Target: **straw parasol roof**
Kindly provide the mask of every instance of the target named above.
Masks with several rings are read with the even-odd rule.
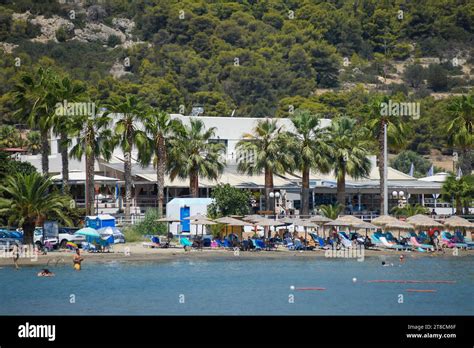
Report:
[[[353,225],[349,222],[344,220],[342,220],[338,218],[338,219],[332,221],[325,224],[325,226],[351,226]]]
[[[255,214],[253,215],[247,215],[243,217],[243,220],[248,221],[254,222],[260,220],[264,218],[265,217],[263,217],[259,215]]]
[[[293,224],[297,219],[289,217],[284,217],[286,218],[282,218],[277,221],[279,221],[285,224]]]
[[[294,221],[294,225],[298,226],[307,227],[318,227],[318,225],[317,224],[313,222],[308,219],[295,219]]]
[[[260,219],[255,221],[255,225],[266,226],[277,226],[282,225],[282,222],[276,220],[265,218],[260,218]]]
[[[407,220],[406,221],[411,224],[417,227],[422,228],[441,227],[444,225],[440,223],[429,217],[425,215],[419,214],[418,214],[407,218]]]
[[[367,222],[363,221],[362,223],[354,225],[353,227],[357,229],[376,229],[379,227],[377,226]]]
[[[190,224],[197,225],[216,225],[217,223],[213,221],[205,219],[195,219],[190,222]]]
[[[452,216],[450,217],[444,221],[444,225],[448,227],[457,228],[455,227],[462,228],[473,228],[474,230],[474,223],[472,223],[466,219],[458,216]]]
[[[364,221],[354,216],[350,215],[346,215],[338,218],[338,220],[345,221],[349,223],[350,224],[348,225],[353,227],[362,223],[364,223]]]
[[[385,225],[385,224],[398,221],[399,220],[394,217],[389,215],[382,215],[378,217],[373,219],[371,222],[373,224],[381,226]]]
[[[312,222],[319,223],[324,223],[333,221],[333,220],[327,217],[320,215],[316,215],[314,216],[309,218],[308,220]]]
[[[414,229],[414,226],[411,224],[407,222],[399,220],[393,222],[391,222],[385,225],[385,228],[389,228],[399,230],[407,230]]]
[[[196,214],[185,218],[182,220],[192,220],[207,219],[207,216],[199,213]]]
[[[228,225],[233,226],[249,226],[253,225],[253,223],[244,221],[227,216],[228,217],[222,217],[214,220],[219,223]]]

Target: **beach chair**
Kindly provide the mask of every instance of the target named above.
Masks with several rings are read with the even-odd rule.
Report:
[[[290,250],[293,250],[294,248],[294,244],[291,238],[285,238],[283,242],[286,247]]]
[[[216,241],[218,247],[226,248],[225,247],[224,242],[222,240],[218,239],[214,240]]]
[[[408,244],[418,249],[419,250],[420,248],[424,250],[424,249],[428,249],[432,251],[434,251],[434,246],[429,244],[420,244],[416,238],[417,237],[411,236],[409,240]]]
[[[293,250],[304,250],[305,248],[305,247],[301,241],[300,239],[296,238],[293,243],[294,244],[293,246]]]
[[[463,243],[467,244],[468,248],[474,248],[474,242],[465,237],[464,236],[461,231],[456,231],[455,233],[455,237],[462,243]]]
[[[180,239],[180,245],[181,245],[186,248],[187,247],[192,247],[192,244],[188,238],[182,237]]]
[[[385,247],[398,250],[406,250],[410,249],[410,247],[401,245],[400,244],[390,243],[387,241],[386,237],[382,236],[379,239]]]
[[[343,247],[347,248],[351,248],[353,246],[352,242],[345,233],[346,232],[339,232],[339,236],[341,237],[341,242],[343,246]]]
[[[143,247],[150,248],[159,248],[161,245],[160,241],[161,242],[159,237],[155,236],[150,236],[150,242],[143,242],[142,245]]]
[[[257,241],[259,240],[255,239],[251,239],[251,241],[253,245],[253,250],[258,251],[262,250],[261,245],[260,247],[258,243],[257,245]]]
[[[442,239],[441,243],[448,247],[453,248],[455,248],[454,247],[467,249],[468,248],[468,244],[464,243],[455,242],[455,240],[451,234],[449,232],[443,231],[441,234]]]

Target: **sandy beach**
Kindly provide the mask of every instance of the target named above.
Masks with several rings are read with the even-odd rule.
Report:
[[[235,252],[230,250],[216,249],[207,249],[186,251],[180,247],[164,249],[146,248],[140,243],[116,244],[111,252],[95,253],[83,252],[84,261],[84,265],[90,262],[108,262],[112,261],[127,262],[152,261],[162,262],[185,259],[201,259],[205,260],[226,259],[231,260],[239,258],[242,259],[260,259],[264,260],[281,259],[308,259],[315,258],[323,260],[327,258],[327,254],[325,250],[304,251],[291,251],[281,247],[277,250],[273,251],[243,251]],[[439,252],[430,252],[423,253],[415,251],[375,250],[363,250],[363,257],[380,257],[397,260],[400,255],[404,255],[407,259],[413,258],[430,257],[470,257],[474,256],[474,250],[458,250],[457,256],[452,249],[446,249],[445,253]],[[48,253],[47,255],[40,255],[36,257],[23,257],[19,259],[19,266],[26,266],[68,264],[72,264],[72,260],[74,253],[71,251],[62,250]],[[13,266],[12,258],[7,254],[0,258],[0,266]]]

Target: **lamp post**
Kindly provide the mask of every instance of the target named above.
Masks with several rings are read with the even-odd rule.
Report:
[[[269,193],[269,197],[273,199],[273,203],[274,209],[275,220],[277,220],[276,206],[278,198],[280,197],[280,193],[277,191],[273,191]]]
[[[402,191],[398,191],[394,190],[392,193],[392,197],[395,199],[398,199],[398,206],[402,208],[401,203],[405,201],[405,193]]]

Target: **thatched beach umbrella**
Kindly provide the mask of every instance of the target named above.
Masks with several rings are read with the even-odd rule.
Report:
[[[207,216],[204,214],[198,213],[196,214],[182,219],[185,220],[194,220],[203,219],[207,219]]]
[[[256,226],[257,225],[264,227],[269,227],[274,226],[274,227],[283,225],[283,223],[279,221],[271,219],[265,218],[261,218],[259,219],[255,221],[254,221]]]
[[[399,220],[393,222],[391,222],[385,225],[385,228],[388,229],[393,229],[398,230],[398,237],[400,240],[400,236],[401,230],[413,230],[415,229],[413,225],[407,222]]]
[[[442,224],[431,218],[425,215],[419,214],[418,214],[407,218],[407,220],[406,221],[411,224],[417,228],[422,229],[437,227],[443,227],[443,224]]]
[[[448,227],[455,228],[463,228],[474,229],[474,223],[472,223],[466,219],[458,216],[451,216],[444,221],[444,225]]]
[[[375,218],[370,222],[373,224],[379,226],[383,226],[387,224],[387,223],[396,222],[398,221],[398,219],[392,216],[388,215],[382,215],[380,216]]]
[[[227,226],[254,226],[254,224],[250,222],[243,221],[232,217],[226,216],[228,217],[223,217],[213,220],[219,223],[227,225],[226,228],[226,236],[227,234]]]
[[[201,236],[203,236],[203,229],[205,225],[216,225],[217,223],[213,221],[206,219],[195,219],[191,221],[190,224],[195,225],[200,225],[202,226],[201,231]],[[196,233],[197,235],[197,230]]]
[[[305,235],[305,247],[307,244],[307,228],[310,227],[317,227],[317,225],[313,222],[309,221],[309,219],[296,219],[294,222],[295,226],[300,226],[304,227]]]
[[[255,214],[251,215],[247,215],[243,217],[243,220],[248,221],[254,222],[264,218],[263,216]]]
[[[366,237],[369,229],[376,229],[379,227],[377,226],[372,224],[364,221],[361,223],[357,224],[353,226],[356,229],[365,229],[366,231]]]
[[[333,219],[320,215],[316,215],[314,216],[309,218],[309,220],[317,224],[319,229],[320,226],[321,228],[323,233],[323,237],[325,236],[324,229],[324,225],[325,223],[333,221]]]

